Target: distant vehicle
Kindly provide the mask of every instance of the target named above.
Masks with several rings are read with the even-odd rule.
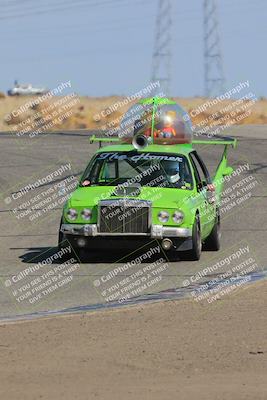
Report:
[[[39,87],[37,86],[35,87],[31,84],[20,84],[16,81],[14,82],[14,86],[13,88],[8,90],[7,93],[9,96],[22,95],[39,95],[44,94],[48,92],[48,89],[47,89],[43,87]]]

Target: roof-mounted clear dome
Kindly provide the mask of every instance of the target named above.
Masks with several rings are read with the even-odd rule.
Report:
[[[193,135],[192,125],[187,113],[176,103],[167,99],[158,99],[156,98],[133,105],[126,113],[122,119],[120,127],[119,136],[123,141],[131,142],[134,136],[138,135],[142,135],[147,137],[151,137],[152,142],[156,144],[168,144],[191,143]]]

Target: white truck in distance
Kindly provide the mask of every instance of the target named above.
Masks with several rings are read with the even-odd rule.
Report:
[[[16,80],[13,88],[8,90],[7,93],[9,96],[22,95],[39,95],[47,93],[48,91],[49,90],[44,87],[40,87],[36,86],[35,88],[32,84],[19,84]]]

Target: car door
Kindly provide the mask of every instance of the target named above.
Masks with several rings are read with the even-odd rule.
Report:
[[[216,212],[216,206],[214,193],[210,189],[212,188],[210,175],[206,166],[199,154],[195,151],[190,153],[190,157],[192,164],[193,168],[198,192],[199,196],[199,207],[201,227],[202,233],[202,237],[207,237],[211,231],[213,226]]]

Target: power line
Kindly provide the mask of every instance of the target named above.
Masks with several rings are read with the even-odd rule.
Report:
[[[86,7],[92,7],[106,5],[114,5],[114,3],[121,3],[121,5],[124,5],[126,0],[109,0],[105,1],[100,1],[93,3],[89,3],[87,2],[78,4],[73,2],[67,3],[66,2],[62,3],[62,8],[61,6],[54,8],[40,9],[32,10],[32,12],[27,13],[13,14],[1,15],[0,20],[7,20],[17,18],[27,17],[30,16],[48,14],[46,13],[55,12],[76,9],[79,5],[79,8]],[[77,1],[81,1],[83,0],[79,0]],[[129,4],[128,2],[125,4]]]
[[[7,4],[0,4],[3,11],[9,11],[13,12],[15,7],[15,11],[25,11],[29,10],[36,11],[41,11],[47,8],[48,7],[58,6],[75,5],[79,5],[79,3],[84,4],[90,5],[90,3],[86,0],[75,0],[57,1],[59,0],[52,1],[52,3],[48,1],[36,3],[36,1],[34,0],[14,0],[14,2],[10,2]]]

